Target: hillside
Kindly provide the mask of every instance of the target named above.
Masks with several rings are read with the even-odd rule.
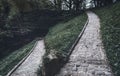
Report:
[[[120,2],[115,4],[114,3],[111,7],[111,5],[106,7],[101,8],[96,10],[94,10],[99,17],[100,17],[101,21],[101,32],[104,45],[107,55],[110,65],[111,66],[113,71],[115,75],[116,76],[120,76]]]

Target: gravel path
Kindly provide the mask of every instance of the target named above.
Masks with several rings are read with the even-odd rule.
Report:
[[[89,18],[89,22],[82,37],[78,43],[70,57],[70,59],[67,64],[63,67],[58,75],[55,76],[112,76],[112,73],[110,68],[107,63],[105,51],[102,44],[100,32],[100,24],[99,19],[96,14],[93,14],[95,13],[89,11],[88,13],[87,11],[87,14]]]
[[[11,76],[37,76],[37,73],[36,73],[39,67],[39,66],[42,62],[42,56],[44,55],[45,51],[44,41],[43,40],[39,40],[36,46],[33,51],[30,55],[22,64]]]

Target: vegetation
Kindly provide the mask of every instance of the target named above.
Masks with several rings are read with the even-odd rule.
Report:
[[[35,38],[39,36],[40,37],[46,35],[47,31],[48,33],[48,28],[49,28],[54,25],[58,22],[63,20],[67,21],[69,19],[65,19],[72,15],[75,13],[69,14],[68,12],[70,11],[58,11],[43,9],[45,10],[34,9],[34,7],[32,11],[26,11],[28,12],[22,11],[23,12],[17,11],[17,13],[16,14],[16,9],[18,10],[17,6],[16,7],[13,3],[14,8],[15,7],[13,10],[9,9],[13,12],[15,12],[14,16],[12,12],[12,14],[10,14],[10,11],[7,11],[8,15],[7,17],[6,14],[7,13],[2,14],[4,11],[2,10],[0,14],[0,18],[2,18],[0,21],[1,25],[0,23],[0,75],[4,75],[16,65],[28,52],[28,50],[23,50],[22,51],[22,47],[31,41]],[[2,6],[4,10],[8,10],[5,7],[11,7],[9,6],[5,6],[4,5],[4,8],[2,4]],[[28,48],[32,46],[33,45],[27,45]],[[9,4],[9,2],[5,2],[5,4]],[[65,13],[68,15],[63,15],[63,13]],[[11,16],[13,17],[11,18],[7,18]],[[21,49],[21,50],[17,50],[17,49]],[[3,18],[5,21],[2,20]],[[17,52],[17,56],[16,54]],[[19,54],[20,52],[20,56]],[[7,64],[4,64],[5,63]]]
[[[50,26],[53,22],[52,22],[53,20],[55,24],[55,18],[52,17],[48,15],[46,17],[46,14],[53,13],[52,15],[55,14],[56,13],[47,10],[45,11],[41,11],[39,10],[46,9],[50,6],[50,2],[46,0],[39,0],[39,4],[38,2],[35,4],[35,1],[31,2],[28,0],[20,0],[22,1],[16,0],[0,0],[0,60],[11,53],[12,52],[20,48],[26,44],[34,39],[35,37],[45,35],[45,34]],[[38,9],[35,5],[39,5],[39,7]],[[47,19],[48,21],[46,24]],[[42,27],[43,26],[45,27]]]
[[[30,51],[33,47],[36,41],[35,39],[34,41],[33,41],[27,45],[26,45],[23,47],[13,52],[8,56],[4,58],[0,61],[0,75],[5,76],[17,63],[18,65],[18,62],[24,58]]]
[[[110,64],[115,75],[116,76],[120,76],[120,20],[119,22],[120,18],[120,4],[118,1],[118,3],[111,6],[109,6],[95,10],[95,11],[99,16],[101,20],[101,32],[104,45],[108,58]]]
[[[112,4],[118,1],[120,1],[120,0],[92,0],[91,3],[93,3],[95,7],[100,7]]]
[[[11,32],[10,36],[8,36],[6,36],[10,34],[5,35],[7,34],[5,32],[5,34],[1,32],[0,35],[0,44],[1,42],[0,47],[0,75],[4,75],[3,76],[9,72],[23,57],[27,55],[27,54],[30,50],[32,47],[34,43],[30,44],[27,45],[28,44],[27,43],[31,42],[34,38],[39,37],[43,37],[48,32],[48,28],[54,25],[59,21],[64,20],[62,19],[67,17],[63,17],[63,18],[60,16],[56,15],[56,12],[52,11],[50,12],[49,10],[49,12],[45,11],[39,14],[39,11],[36,11],[38,12],[34,15],[38,14],[39,16],[35,16],[35,18],[32,14],[34,13],[29,12],[31,13],[27,13],[28,21],[26,21],[30,24],[29,26],[24,24],[26,22],[21,23],[22,25],[20,28],[18,22],[19,23],[20,21],[17,22],[17,20],[16,19],[12,20],[18,24],[18,25],[14,25],[19,28],[18,29],[17,31],[21,30],[22,29],[23,29],[22,33],[25,30],[26,33],[28,29],[29,31],[30,29],[30,34],[28,31],[28,34],[21,33],[21,31],[18,33]],[[49,15],[49,16],[46,14],[45,13],[47,12]],[[15,27],[12,25],[10,26],[14,28]],[[32,16],[29,17],[29,14]],[[11,31],[14,31],[12,28]],[[23,47],[25,45],[27,46]],[[48,13],[53,13],[51,14]],[[40,16],[41,15],[42,13],[42,16]],[[37,18],[37,22],[36,20]],[[17,50],[18,49],[20,50]]]
[[[48,76],[53,76],[57,71],[67,60],[68,55],[70,51],[69,50],[72,45],[80,32],[82,29],[87,19],[87,18],[86,14],[82,14],[79,16],[73,19],[74,14],[80,13],[79,12],[79,11],[85,8],[87,4],[86,3],[87,0],[53,0],[53,3],[49,0],[0,0],[0,61],[0,75],[4,75],[15,65],[28,53],[33,46],[35,42],[35,41],[28,43],[31,41],[35,38],[39,36],[45,36],[45,43],[47,52],[45,56],[44,57],[44,68],[43,68]],[[119,23],[120,17],[119,18],[120,12],[120,3],[117,3],[112,6],[108,6],[95,11],[100,17],[101,19],[101,30],[104,45],[111,65],[116,76],[120,76],[120,59],[119,61],[120,53],[120,34],[119,36],[120,30],[120,21]],[[93,6],[91,7],[100,7],[112,4],[113,3],[120,0],[91,0],[90,2]],[[65,8],[69,10],[64,11],[61,9],[65,9]],[[50,28],[49,33],[48,31],[49,27]],[[21,48],[19,50],[15,50],[19,48]],[[47,31],[48,33],[46,36]],[[30,43],[27,45],[25,44]],[[50,27],[53,26],[52,28]],[[52,71],[51,69],[52,66]]]
[[[56,8],[57,9],[62,10],[62,6],[64,6],[61,4],[65,4],[63,5],[65,6],[70,10],[74,10],[78,11],[82,9],[80,8],[84,6],[82,5],[87,1],[83,0],[54,0],[54,5]]]
[[[69,48],[70,48],[72,44],[75,40],[82,29],[84,24],[85,24],[87,18],[85,14],[82,14],[82,15],[70,20],[70,21],[60,23],[51,28],[47,35],[46,34],[45,41],[47,52],[50,52],[50,50],[54,50],[53,49],[59,53],[60,55],[65,54],[67,53]]]
[[[87,20],[87,18],[86,14],[81,14],[81,15],[77,17],[66,22],[62,22],[58,24],[51,28],[50,29],[48,33],[45,38],[45,43],[47,52],[44,58],[45,58],[44,61],[44,65],[46,70],[45,70],[47,75],[45,76],[53,76],[55,73],[59,68],[60,67],[61,67],[63,63],[67,61],[67,58],[70,52],[69,49],[70,51],[70,47],[71,47],[75,40],[78,36],[84,25]],[[50,55],[54,58],[52,59],[49,58]],[[54,65],[54,69],[53,67]]]

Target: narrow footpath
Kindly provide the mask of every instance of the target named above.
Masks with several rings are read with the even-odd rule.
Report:
[[[27,59],[21,64],[19,68],[17,68],[17,70],[10,76],[37,76],[37,71],[39,67],[42,62],[42,58],[45,52],[44,40],[43,42],[43,40],[39,40],[33,51]]]
[[[67,64],[63,67],[58,75],[55,76],[113,76],[110,68],[107,62],[107,58],[103,46],[100,33],[100,21],[97,15],[92,12],[88,11],[90,12],[87,12],[88,18],[89,18],[89,22],[86,28],[82,37],[79,41],[70,57],[70,59]]]

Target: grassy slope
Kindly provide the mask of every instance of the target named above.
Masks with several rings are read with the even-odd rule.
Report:
[[[115,76],[120,76],[120,3],[116,3],[118,4],[114,4],[114,5],[103,8],[96,10],[95,11],[99,16],[101,20],[101,29],[102,37],[104,45],[104,46],[106,50],[107,55],[110,62],[111,68],[112,66],[113,71],[115,74]]]
[[[46,51],[46,55],[44,61],[45,66],[47,70],[46,71],[48,72],[46,72],[49,76],[53,76],[55,72],[56,70],[57,72],[58,67],[59,69],[61,65],[64,64],[64,59],[66,62],[66,60],[68,56],[70,47],[71,47],[75,40],[78,36],[84,25],[87,20],[87,15],[85,14],[81,14],[81,15],[74,18],[68,21],[64,22],[62,22],[51,28],[45,38],[45,42],[47,53]],[[50,54],[54,56],[52,57],[55,57],[55,61],[53,58],[53,60],[49,60],[49,58],[47,58]],[[52,71],[51,69],[52,67]]]
[[[27,45],[23,47],[18,50],[15,51],[5,58],[3,58],[0,62],[0,75],[4,76],[16,65],[19,61],[23,59],[23,57],[25,57],[32,48],[34,45],[36,41],[35,40],[33,41]]]
[[[50,50],[58,51],[57,52],[57,54],[61,56],[62,55],[68,53],[69,50],[71,46],[75,40],[82,29],[84,24],[85,24],[86,20],[87,20],[87,16],[84,14],[82,14],[82,15],[75,18],[67,22],[60,23],[55,26],[56,27],[51,28],[49,32],[45,38],[45,42],[47,51],[49,54]]]

